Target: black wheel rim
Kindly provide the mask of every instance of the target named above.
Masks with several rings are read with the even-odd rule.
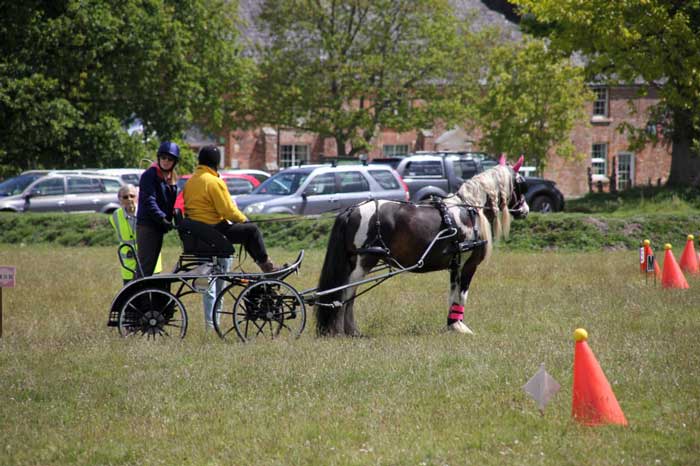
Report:
[[[180,300],[167,291],[158,289],[148,289],[138,292],[127,300],[120,313],[118,326],[121,336],[138,336],[148,339],[155,339],[159,337],[175,337],[184,338],[187,330],[187,316],[184,306]]]

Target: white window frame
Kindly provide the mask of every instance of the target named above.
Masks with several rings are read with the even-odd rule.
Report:
[[[310,156],[310,145],[292,144],[280,145],[280,159],[278,163],[280,168],[284,168],[301,165],[303,163],[308,163]]]
[[[635,159],[634,154],[630,152],[619,152],[616,157],[616,162],[617,166],[616,173],[617,189],[621,190],[629,189],[635,186],[634,180],[634,176],[635,168],[634,170]],[[621,170],[622,162],[622,157],[629,157],[629,171],[627,172],[628,180],[628,185],[625,186],[623,183],[623,179],[622,175],[623,171]]]
[[[385,144],[382,148],[384,157],[393,157],[401,155],[407,155],[409,152],[409,144]]]
[[[607,176],[607,167],[608,143],[594,143],[591,147],[591,165],[592,181],[594,182],[601,181],[606,182],[609,180]],[[597,147],[602,147],[603,150],[596,150]],[[602,170],[598,168],[602,163]]]
[[[593,91],[595,95],[595,98],[593,102],[592,113],[593,118],[608,118],[609,114],[609,91],[607,87],[594,87]]]

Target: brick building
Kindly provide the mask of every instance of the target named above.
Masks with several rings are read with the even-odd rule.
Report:
[[[616,128],[625,121],[637,128],[646,128],[648,124],[648,109],[658,101],[653,93],[646,97],[637,97],[637,86],[620,87],[593,87],[597,99],[587,106],[588,119],[575,127],[571,135],[577,153],[586,155],[573,160],[564,160],[552,155],[542,176],[554,180],[567,198],[587,194],[591,181],[594,189],[610,190],[612,180],[616,189],[622,190],[633,186],[662,183],[667,180],[671,161],[670,147],[662,141],[655,146],[649,145],[636,152],[629,151],[627,137]],[[255,168],[274,172],[287,166],[319,161],[324,157],[337,156],[335,143],[331,138],[323,139],[317,135],[283,128],[264,127],[254,130],[231,130],[220,138],[226,167]],[[471,135],[459,128],[446,128],[438,124],[432,128],[399,133],[388,129],[381,130],[373,140],[373,148],[368,154],[370,159],[422,150],[479,150],[478,135]],[[649,130],[657,130],[653,125]]]

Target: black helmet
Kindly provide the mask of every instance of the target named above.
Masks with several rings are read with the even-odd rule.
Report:
[[[198,155],[198,163],[209,167],[216,170],[220,164],[221,156],[219,149],[215,145],[210,145],[202,148]]]

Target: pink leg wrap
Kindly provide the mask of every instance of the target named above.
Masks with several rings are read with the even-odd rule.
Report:
[[[448,317],[450,319],[456,320],[460,320],[460,322],[463,318],[464,310],[464,306],[456,304],[452,304]]]

